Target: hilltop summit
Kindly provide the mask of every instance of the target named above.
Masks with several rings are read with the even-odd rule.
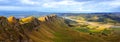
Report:
[[[41,20],[39,21],[43,22],[48,20],[48,16],[41,16],[43,17],[39,17],[38,20]]]
[[[7,18],[8,22],[12,24],[18,23],[18,20],[13,16],[11,16]]]
[[[38,18],[38,20],[40,20],[42,22],[47,21],[51,21],[49,20],[57,17],[57,15],[53,14],[52,15],[44,16]]]

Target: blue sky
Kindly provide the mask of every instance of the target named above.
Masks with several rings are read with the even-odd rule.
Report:
[[[0,11],[4,11],[2,10],[7,11],[33,11],[48,12],[120,12],[120,0],[0,0]]]

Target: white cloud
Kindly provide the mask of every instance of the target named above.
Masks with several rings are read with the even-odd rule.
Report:
[[[88,2],[77,2],[70,0],[62,0],[64,1],[56,2],[55,1],[51,2],[45,3],[41,6],[48,8],[53,8],[57,7],[60,8],[65,6],[81,6],[86,3]],[[74,8],[75,7],[73,7],[73,8]]]
[[[40,7],[31,7],[19,6],[0,6],[0,10],[6,10],[19,11],[36,11],[41,10]]]
[[[12,10],[19,9],[23,9],[21,7],[11,6],[0,6],[0,10]]]
[[[113,7],[113,8],[118,7],[120,6],[120,0],[114,0],[112,1],[102,2],[101,4],[107,5]]]
[[[96,10],[86,9],[82,8],[78,8],[77,11],[94,11]]]
[[[35,9],[37,10],[37,9],[42,9],[46,11],[46,10],[55,10],[56,11],[56,10],[59,10],[59,11],[87,11],[87,12],[91,12],[91,11],[99,11],[100,12],[100,11],[111,11],[112,9],[115,9],[115,8],[120,7],[120,0],[111,0],[111,1],[108,0],[108,1],[101,1],[99,2],[99,1],[94,1],[92,0],[92,1],[80,1],[79,2],[74,0],[60,0],[58,1],[58,0],[18,0],[19,1],[18,4],[16,4],[16,7],[14,7],[13,8],[9,5],[9,7],[6,6],[6,7],[1,7],[2,5],[0,6],[0,11],[2,8],[3,10],[7,10],[7,9],[10,10],[11,9],[12,10],[12,9],[22,9],[23,8],[24,11],[25,7],[22,7],[20,5],[22,5],[22,6],[27,6],[26,8],[31,7],[30,10],[32,7],[38,7],[38,8],[33,8],[33,11]],[[14,3],[9,2],[8,0],[0,0],[0,2],[2,2],[5,3],[5,5],[6,5],[6,3],[9,3],[13,5]],[[8,1],[8,2],[6,2],[6,1]],[[14,0],[11,0],[14,1]],[[5,1],[5,2],[2,1]],[[20,2],[20,3],[19,2]],[[4,4],[3,4],[4,5]],[[29,10],[29,9],[28,10]]]
[[[36,5],[40,3],[38,1],[26,0],[20,0],[21,3],[31,5]]]
[[[49,8],[55,8],[55,5],[50,5],[47,3],[45,3],[41,6]]]
[[[64,1],[55,2],[45,3],[44,2],[43,7],[50,8],[55,8],[65,11],[69,11],[73,12],[71,11],[76,12],[74,11],[81,12],[85,12],[86,11],[87,12],[96,11],[96,10],[92,8],[96,8],[91,4],[89,3],[94,2],[92,1],[82,2],[78,2],[71,0],[62,0]],[[85,5],[89,4],[91,5],[87,6]]]

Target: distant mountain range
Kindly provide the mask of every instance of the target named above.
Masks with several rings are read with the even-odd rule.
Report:
[[[24,16],[29,15],[27,16],[34,15],[43,15],[52,14],[56,14],[61,16],[66,15],[75,15],[79,14],[77,15],[82,14],[120,14],[120,12],[104,12],[92,13],[64,13],[52,12],[45,12],[33,11],[0,11],[0,15],[7,16],[12,15],[16,15],[14,16],[19,15],[26,15]]]
[[[0,16],[4,16],[9,17],[10,16],[21,17],[34,16],[36,17],[48,15],[53,13],[46,12],[42,12],[32,11],[0,11]]]
[[[11,16],[15,16],[16,18],[20,18],[30,16],[35,16],[36,17],[43,16],[51,14],[57,14],[59,16],[75,16],[79,15],[83,16],[90,17],[95,15],[101,17],[110,18],[114,20],[120,21],[119,18],[120,20],[120,12],[110,12],[96,13],[57,13],[53,12],[55,13],[51,12],[45,12],[31,11],[0,11],[0,16],[4,16],[8,17]]]

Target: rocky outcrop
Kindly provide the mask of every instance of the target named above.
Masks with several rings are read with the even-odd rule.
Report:
[[[18,28],[16,26],[10,23],[14,23],[13,20],[8,20],[7,18],[2,16],[0,17],[0,42],[12,42],[14,40],[16,42],[16,41],[19,41],[19,37],[21,36],[19,34],[20,32],[19,31]],[[19,27],[20,27],[20,26]],[[20,29],[20,28],[19,29]]]
[[[7,19],[10,24],[14,24],[19,23],[19,19],[18,21],[14,16],[11,16],[7,18]]]
[[[34,21],[35,17],[31,16],[30,17],[22,18],[20,20],[21,25],[22,24],[32,22],[30,21]]]
[[[38,20],[42,21],[40,22],[50,21],[52,19],[57,18],[57,15],[53,14],[52,15],[44,16],[38,18]]]
[[[43,16],[37,19],[40,20],[42,22],[48,21],[48,16]]]

